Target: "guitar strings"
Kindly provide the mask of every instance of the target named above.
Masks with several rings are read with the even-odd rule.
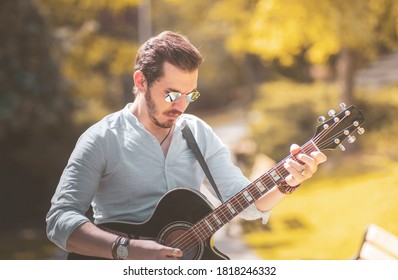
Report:
[[[211,236],[211,234],[216,232],[220,228],[228,221],[229,221],[236,216],[230,212],[226,205],[231,203],[237,211],[237,214],[247,208],[251,203],[247,203],[246,207],[242,205],[237,197],[243,194],[239,193],[233,197],[214,211],[213,213],[205,217],[181,236],[175,240],[169,245],[173,245],[181,241],[181,246],[190,245],[185,242],[192,242],[190,231],[199,236],[199,241],[202,241],[207,238]],[[263,194],[257,187],[252,184],[244,189],[251,187],[255,190],[261,195]],[[220,225],[213,216],[214,215],[219,219],[221,219],[224,223]],[[206,221],[215,228],[212,229],[209,228],[205,221]],[[196,233],[198,232],[202,234],[202,238]],[[242,210],[238,210],[238,205]],[[234,203],[236,202],[239,204]]]

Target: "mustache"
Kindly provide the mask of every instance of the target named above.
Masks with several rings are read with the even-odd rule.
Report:
[[[166,111],[165,114],[168,115],[174,115],[179,116],[183,113],[182,112],[176,109],[171,109],[173,110]]]

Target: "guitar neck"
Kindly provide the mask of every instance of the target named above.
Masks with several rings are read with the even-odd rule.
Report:
[[[211,236],[223,226],[252,204],[276,185],[284,182],[286,178],[289,174],[283,166],[286,160],[294,157],[290,155],[278,163],[272,168],[235,195],[229,199],[200,221],[193,226],[190,230],[195,234],[197,239],[204,240]],[[310,140],[301,147],[303,153],[310,154],[311,152],[319,150],[312,140]]]

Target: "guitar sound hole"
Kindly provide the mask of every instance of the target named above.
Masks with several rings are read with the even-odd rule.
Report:
[[[198,242],[196,238],[186,233],[192,225],[185,223],[176,223],[168,226],[163,229],[159,235],[158,242],[164,245],[183,250],[183,257],[180,259],[191,260],[200,259],[203,253],[204,247],[204,242]]]

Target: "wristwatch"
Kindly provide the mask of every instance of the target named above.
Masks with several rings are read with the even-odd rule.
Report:
[[[123,260],[127,259],[129,253],[128,248],[128,244],[129,246],[130,239],[122,236],[120,236],[113,242],[112,247],[112,254],[113,258],[119,260]]]

